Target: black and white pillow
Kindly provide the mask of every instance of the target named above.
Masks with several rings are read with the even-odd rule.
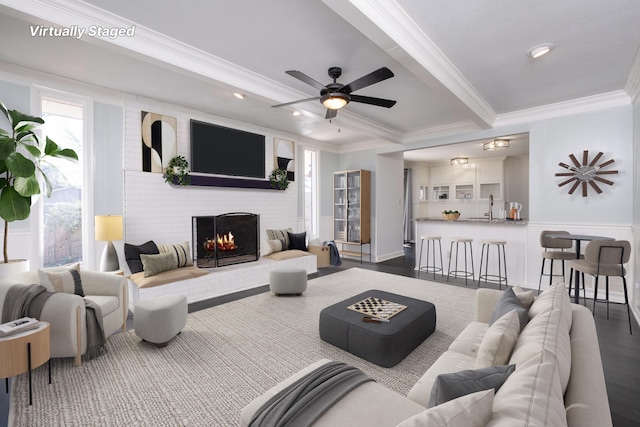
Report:
[[[284,229],[279,230],[273,229],[267,229],[266,232],[268,240],[280,240],[284,241],[284,248],[281,250],[288,250],[290,243],[288,233],[294,231],[290,228]]]
[[[41,284],[50,291],[57,292],[61,292],[78,295],[82,297],[85,296],[82,285],[79,269],[79,264],[77,268],[56,269],[54,270],[40,269],[38,272]]]
[[[176,258],[177,268],[189,266],[193,265],[193,262],[189,243],[186,241],[180,244],[158,244],[157,246],[160,253],[171,253]]]

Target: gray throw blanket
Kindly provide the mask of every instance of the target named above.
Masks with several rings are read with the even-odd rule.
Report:
[[[46,301],[54,292],[47,291],[45,287],[41,285],[31,285],[17,284],[10,287],[6,295],[3,307],[0,323],[4,323],[24,317],[29,317],[40,319],[42,309]],[[84,299],[86,311],[87,339],[87,350],[84,356],[84,360],[89,360],[104,354],[106,350],[106,339],[103,328],[101,307],[92,301]]]
[[[331,362],[320,367],[298,380],[275,395],[256,411],[249,425],[251,427],[309,426],[316,422],[327,410],[348,393],[360,385],[373,380],[356,368],[341,362]]]
[[[322,244],[325,246],[329,246],[330,250],[330,264],[334,266],[340,266],[342,263],[339,251],[335,242],[333,241],[326,241]]]

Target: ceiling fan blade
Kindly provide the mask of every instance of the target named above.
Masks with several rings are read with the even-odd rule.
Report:
[[[327,109],[325,117],[325,119],[331,119],[336,117],[338,112],[338,110],[332,109]]]
[[[379,82],[385,80],[394,76],[393,72],[386,67],[382,67],[344,86],[337,91],[340,92],[349,94],[354,91],[356,91],[365,87]]]
[[[320,99],[319,95],[318,97],[314,97],[305,99],[298,100],[280,104],[274,105],[273,104],[272,108],[277,108],[281,107],[295,104],[309,101],[318,100]]]
[[[355,95],[350,95],[351,101],[356,102],[368,104],[383,107],[390,108],[396,104],[396,100],[391,100],[379,98],[365,96]]]
[[[303,73],[299,71],[295,70],[289,70],[285,72],[295,78],[296,78],[309,85],[316,88],[316,89],[321,90],[326,89],[326,86],[320,83]]]

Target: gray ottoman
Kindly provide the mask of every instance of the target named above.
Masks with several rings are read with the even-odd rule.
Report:
[[[429,336],[434,332],[436,324],[436,313],[435,306],[429,302],[378,290],[370,290],[325,308],[320,312],[319,327],[320,338],[325,341],[364,359],[383,367],[394,367]],[[363,314],[349,309],[347,307],[368,297],[374,297],[407,306],[408,307],[391,318],[389,322],[371,323],[363,322]]]
[[[187,305],[187,300],[185,295],[166,295],[142,300],[137,303],[134,309],[134,327],[136,335],[146,341],[156,344],[157,347],[164,347],[173,338],[186,326],[188,310]]]
[[[275,295],[290,294],[300,295],[307,289],[307,271],[304,269],[289,268],[291,269],[275,269],[270,271],[270,280],[269,278],[270,289]]]

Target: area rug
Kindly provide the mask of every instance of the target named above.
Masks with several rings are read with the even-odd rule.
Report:
[[[189,314],[187,327],[163,349],[141,341],[132,330],[109,337],[107,354],[74,368],[72,359],[54,359],[52,365],[53,383],[49,386],[46,365],[35,370],[33,378],[33,406],[28,405],[28,378],[25,373],[13,380],[9,426],[238,426],[240,409],[268,389],[297,371],[322,358],[339,360],[358,367],[381,384],[404,395],[473,318],[475,307],[475,292],[470,289],[356,268],[310,280],[303,296],[277,297],[270,293],[264,293]],[[379,289],[429,301],[435,304],[437,311],[437,330],[405,359],[393,368],[383,368],[352,355],[320,340],[318,333],[318,317],[322,308],[370,289]]]

